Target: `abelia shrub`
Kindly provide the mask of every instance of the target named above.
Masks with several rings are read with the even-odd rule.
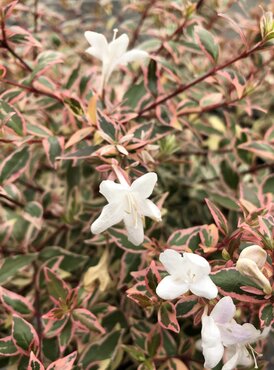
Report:
[[[24,370],[93,370],[97,369],[180,370],[256,368],[272,369],[273,321],[274,177],[273,79],[274,26],[272,5],[259,2],[217,1],[110,0],[70,2],[2,0],[0,4],[0,297],[0,368]]]

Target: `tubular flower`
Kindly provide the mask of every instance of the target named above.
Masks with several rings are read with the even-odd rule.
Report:
[[[252,324],[246,323],[242,325],[238,324],[233,318],[236,312],[236,308],[231,298],[232,297],[224,297],[217,303],[209,316],[204,314],[202,318],[202,330],[201,334],[202,340],[202,348],[205,361],[204,368],[214,368],[224,356],[226,361],[221,370],[234,370],[238,365],[249,366],[255,364],[255,368],[257,368],[257,364],[254,350],[251,346],[251,344],[266,336],[270,328],[267,328],[262,332],[256,329]]]
[[[107,199],[108,203],[103,209],[101,214],[98,219],[95,220],[91,226],[91,233],[98,234],[103,232],[107,229],[123,220],[128,234],[128,240],[135,245],[138,245],[142,243],[144,239],[144,231],[143,224],[144,216],[149,217],[156,221],[161,221],[161,213],[159,209],[151,200],[147,199],[150,196],[157,181],[157,174],[152,172],[144,175],[134,181],[131,186],[126,183],[120,184],[110,180],[103,181],[100,185],[100,193]]]
[[[101,93],[105,85],[108,81],[111,74],[115,68],[119,65],[125,65],[130,62],[139,60],[147,57],[150,55],[146,52],[141,50],[135,49],[129,50],[131,51],[126,51],[129,43],[129,39],[127,35],[123,34],[116,39],[116,35],[119,29],[115,29],[113,39],[109,44],[104,35],[95,32],[89,31],[85,31],[85,36],[87,40],[91,46],[85,51],[88,53],[102,61],[102,77],[100,89]]]
[[[257,283],[261,287],[262,287],[265,294],[272,294],[272,288],[269,281],[266,277],[261,270],[266,263],[267,255],[266,251],[257,245],[253,245],[246,248],[241,252],[238,260],[236,265],[236,269],[243,275],[248,277]]]
[[[198,255],[191,253],[184,253],[183,256],[179,253],[171,249],[168,249],[160,254],[160,260],[169,274],[168,276],[164,277],[158,285],[156,291],[157,294],[160,298],[170,300],[174,299],[185,293],[189,290],[195,295],[209,299],[212,299],[216,297],[218,293],[217,287],[208,276],[211,270],[210,266],[206,259]]]

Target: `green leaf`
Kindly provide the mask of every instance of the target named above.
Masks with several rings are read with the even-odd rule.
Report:
[[[198,299],[195,297],[188,297],[180,300],[176,303],[176,316],[179,317],[187,317],[195,311],[195,306],[197,305],[197,309],[200,307],[196,304],[198,303]]]
[[[268,327],[273,324],[274,320],[274,308],[272,304],[271,303],[267,303],[261,307],[259,313],[259,317],[262,327]]]
[[[14,341],[17,347],[21,349],[25,352],[30,352],[30,349],[35,345],[37,346],[38,342],[38,338],[36,333],[32,325],[30,324],[22,318],[14,314],[13,318],[12,333]]]
[[[99,119],[98,123],[100,128],[102,132],[106,134],[114,141],[116,140],[116,131],[114,123],[113,123],[108,120],[103,116],[100,116]]]
[[[225,217],[218,207],[212,202],[208,199],[205,199],[208,207],[210,210],[212,216],[219,230],[225,235],[227,235],[229,231],[229,228],[228,223]]]
[[[64,139],[63,137],[49,136],[43,140],[43,145],[48,159],[51,165],[53,166],[55,165],[55,161],[57,157],[61,156],[63,150],[64,144]]]
[[[8,257],[3,260],[2,259],[2,264],[0,268],[0,285],[2,285],[9,281],[18,271],[27,266],[36,259],[37,255],[38,254],[27,254],[25,255],[20,255]]]
[[[111,228],[108,231],[108,233],[112,236],[111,241],[112,242],[116,244],[119,247],[131,253],[142,253],[145,249],[142,245],[142,244],[138,246],[135,245],[128,240],[127,235],[123,230]]]
[[[235,190],[238,188],[239,182],[239,176],[237,172],[232,168],[227,160],[223,160],[221,163],[221,172],[225,182],[228,186],[234,190]]]
[[[119,347],[119,345],[121,334],[121,330],[117,330],[105,336],[104,336],[102,340],[94,343],[87,347],[82,356],[79,362],[85,370],[87,368],[94,362],[97,361],[102,361],[108,359],[113,358],[116,351]]]
[[[45,262],[49,260],[53,257],[57,257],[58,256],[63,257],[60,266],[61,269],[69,272],[74,271],[82,267],[84,263],[86,263],[87,262],[89,257],[87,256],[82,255],[74,253],[57,246],[47,246],[47,248],[44,248],[39,254],[39,259]]]
[[[196,40],[200,48],[209,58],[213,63],[217,63],[219,55],[219,48],[214,39],[211,33],[205,29],[202,28],[198,26],[196,27],[195,28],[195,34]]]
[[[2,163],[0,167],[0,184],[3,183],[14,182],[25,170],[28,164],[29,158],[29,148],[27,147],[22,147],[17,150],[11,153]]]
[[[239,211],[240,208],[239,207],[236,202],[229,197],[224,195],[221,195],[216,193],[212,193],[211,196],[214,202],[218,203],[218,204],[227,209],[235,211]]]
[[[17,355],[18,351],[18,350],[13,341],[11,336],[8,337],[0,339],[0,356],[7,357],[5,356],[9,357]]]
[[[264,194],[267,193],[272,193],[274,196],[274,175],[270,176],[264,181],[262,188],[263,188],[263,192]]]
[[[2,99],[0,99],[0,122],[6,123],[5,124],[5,126],[9,127],[11,129],[17,134],[21,136],[25,135],[25,123],[21,115],[19,115],[17,111],[9,104],[7,103]]]
[[[45,267],[45,274],[47,282],[47,288],[51,297],[52,297],[58,301],[66,302],[66,299],[68,295],[69,291],[64,281],[61,279],[54,273],[49,269]]]
[[[30,302],[25,297],[18,295],[18,294],[5,289],[2,287],[0,291],[0,295],[3,306],[7,309],[12,312],[15,312],[20,315],[29,315],[33,314],[34,310]]]
[[[170,248],[175,247],[182,247],[186,245],[194,251],[195,249],[199,247],[200,239],[199,235],[200,227],[192,227],[190,228],[179,230],[174,231],[172,234],[169,238],[167,244],[168,244]]]
[[[253,281],[246,277],[241,275],[235,268],[226,268],[210,275],[210,277],[215,284],[220,288],[224,295],[228,295],[241,301],[252,302],[258,302],[264,299],[264,294],[260,295],[259,294],[255,294],[242,289],[242,287],[252,287],[262,291],[260,287],[256,285]]]
[[[142,83],[136,84],[131,86],[124,96],[124,101],[125,101],[124,105],[128,106],[134,109],[135,108],[136,108],[139,102],[143,97],[146,93],[146,88],[145,90],[144,82],[140,82]]]
[[[67,98],[63,100],[65,104],[69,109],[75,116],[80,117],[84,116],[85,114],[84,110],[80,102],[77,100],[73,98]]]
[[[156,289],[161,279],[160,275],[157,269],[155,261],[152,261],[149,267],[148,266],[147,272],[145,278],[146,285],[149,291],[154,295],[156,295]]]

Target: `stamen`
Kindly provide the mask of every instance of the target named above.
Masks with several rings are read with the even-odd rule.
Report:
[[[115,28],[113,31],[114,35],[113,36],[113,40],[112,40],[113,42],[116,38],[116,36],[118,32],[118,28]]]
[[[248,346],[250,350],[254,361],[255,367],[255,369],[258,369],[257,358],[256,360],[255,352],[257,355],[257,353],[249,343]]]

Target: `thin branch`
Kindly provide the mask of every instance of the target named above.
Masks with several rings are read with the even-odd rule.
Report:
[[[155,0],[149,0],[146,7],[145,8],[140,19],[136,28],[133,34],[133,36],[131,40],[130,45],[131,48],[134,47],[135,44],[139,36],[142,26],[144,22],[147,17],[148,13],[150,9],[154,4],[157,1]]]
[[[26,90],[31,93],[40,95],[47,96],[56,100],[62,103],[63,103],[63,100],[57,96],[51,93],[44,91],[38,89],[32,86],[29,86],[25,85],[15,82],[6,79],[2,79],[2,82],[7,84],[10,85]]]
[[[146,112],[151,110],[171,99],[181,93],[196,85],[201,82],[202,82],[209,77],[215,75],[218,71],[223,69],[235,63],[236,62],[249,56],[254,52],[258,50],[262,44],[261,42],[257,44],[253,47],[253,48],[247,51],[242,52],[241,54],[224,63],[214,67],[204,74],[185,85],[180,85],[176,90],[169,94],[157,100],[148,106],[138,112],[138,117],[142,116]]]
[[[2,38],[0,46],[4,48],[10,52],[21,64],[25,69],[31,72],[32,72],[32,68],[13,50],[10,46],[7,40],[5,28],[5,26],[4,17],[2,13],[1,18],[1,24]]]

